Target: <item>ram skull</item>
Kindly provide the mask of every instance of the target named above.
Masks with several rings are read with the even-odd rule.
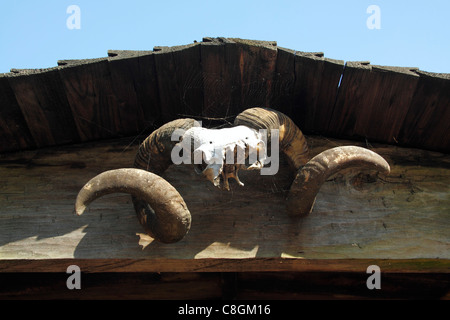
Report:
[[[174,148],[171,155],[172,161],[176,164],[189,164],[193,163],[196,172],[203,175],[216,186],[229,190],[228,178],[234,178],[240,186],[245,186],[239,179],[238,174],[239,169],[250,170],[257,170],[262,168],[266,159],[266,144],[261,133],[256,130],[243,126],[235,126],[237,127],[218,129],[211,129],[200,127],[193,127],[189,129],[180,137],[180,141]],[[178,156],[180,151],[183,156]]]
[[[181,240],[189,230],[191,223],[191,215],[182,197],[172,185],[160,176],[170,165],[193,160],[197,172],[202,174],[216,186],[229,190],[228,179],[233,177],[241,186],[237,171],[244,169],[257,169],[262,171],[267,161],[267,151],[270,150],[272,156],[277,146],[286,157],[295,174],[286,199],[287,213],[294,216],[305,216],[311,212],[319,189],[327,178],[341,170],[350,167],[359,167],[389,173],[390,169],[389,164],[379,155],[367,149],[354,146],[345,146],[329,149],[310,159],[306,140],[301,131],[290,118],[278,111],[266,108],[250,108],[237,115],[232,128],[214,129],[201,128],[194,119],[177,119],[162,126],[150,134],[140,146],[134,162],[134,168],[110,170],[100,174],[88,181],[78,194],[75,205],[76,214],[82,214],[88,204],[107,193],[124,192],[132,195],[133,202],[139,221],[150,236],[159,241],[166,243],[172,243]]]

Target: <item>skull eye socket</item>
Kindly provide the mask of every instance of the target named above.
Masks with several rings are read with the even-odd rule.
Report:
[[[207,167],[207,165],[203,160],[201,164],[196,164],[195,163],[194,168],[197,174],[203,173],[203,172]]]
[[[204,152],[201,152],[201,163],[194,162],[194,167],[197,173],[201,173],[207,168],[208,164],[205,159],[206,155],[205,156]]]

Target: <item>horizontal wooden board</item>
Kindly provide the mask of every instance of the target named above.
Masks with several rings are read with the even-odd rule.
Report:
[[[237,313],[237,307],[242,312],[251,313],[253,318],[256,314],[287,315],[298,310],[298,303],[294,299],[414,299],[449,299],[450,274],[398,273],[383,273],[381,279],[381,290],[368,290],[366,283],[368,276],[366,272],[195,272],[113,272],[91,273],[82,272],[80,278],[80,290],[68,290],[66,285],[69,275],[64,272],[44,273],[0,273],[0,299],[38,300],[42,309],[48,307],[40,300],[83,299],[143,299],[146,306],[156,312],[160,310],[166,314],[177,314],[181,307],[206,306],[213,308],[212,317],[221,313]],[[243,300],[271,300],[255,302],[236,301]],[[33,313],[40,309],[32,308]],[[307,304],[313,309],[315,305]],[[190,300],[204,300],[199,302]]]
[[[136,270],[149,271],[157,269],[179,271],[232,270],[242,270],[248,266],[259,271],[289,268],[296,270],[328,270],[338,268],[354,270],[374,261],[396,270],[432,271],[447,272],[450,255],[449,221],[450,217],[450,156],[441,153],[381,145],[364,145],[384,156],[391,166],[391,175],[376,177],[372,174],[351,170],[329,179],[320,190],[313,212],[307,218],[297,219],[289,218],[284,209],[284,198],[294,175],[283,160],[276,176],[261,176],[256,172],[243,172],[239,175],[246,186],[241,187],[233,182],[229,192],[217,189],[188,166],[172,166],[163,176],[176,187],[184,198],[192,214],[192,226],[186,237],[180,242],[169,245],[156,242],[144,233],[136,218],[129,195],[109,195],[94,202],[83,216],[73,215],[73,206],[78,190],[93,176],[109,169],[131,166],[137,149],[136,136],[132,139],[124,139],[9,154],[0,156],[0,174],[3,180],[0,191],[0,268],[4,271],[25,271],[38,265],[48,271],[61,268],[71,260],[102,271],[108,268],[122,270],[136,266]],[[356,143],[349,141],[307,137],[313,155],[331,147]]]
[[[450,273],[450,259],[318,259],[280,258],[240,258],[236,259],[228,258],[173,259],[159,258],[150,260],[145,258],[139,259],[42,259],[0,260],[0,272],[11,272],[20,273],[31,272],[35,273],[48,272],[66,272],[69,266],[76,265],[85,273],[124,272],[232,272],[345,272],[366,273],[369,266],[377,265],[383,273]]]

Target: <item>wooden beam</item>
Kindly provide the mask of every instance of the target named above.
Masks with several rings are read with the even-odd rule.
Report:
[[[30,272],[36,273],[51,272],[65,272],[70,265],[77,265],[85,273],[97,273],[112,272],[116,273],[161,272],[353,272],[366,274],[368,266],[377,265],[383,273],[418,273],[422,274],[433,273],[450,273],[450,259],[307,259],[285,258],[277,258],[240,258],[236,259],[228,258],[178,259],[157,258],[153,259],[75,259],[44,259],[0,260],[0,273],[11,272],[19,273]]]
[[[218,126],[231,123],[237,114],[248,107],[265,106],[280,110],[292,118],[305,133],[324,135],[337,138],[346,138],[433,150],[448,153],[450,149],[449,124],[445,120],[449,114],[449,75],[426,72],[413,68],[373,66],[368,62],[348,62],[345,66],[343,61],[326,58],[322,52],[302,52],[278,47],[275,41],[260,41],[231,38],[204,38],[202,42],[172,47],[157,47],[152,51],[110,50],[108,57],[83,60],[60,60],[56,68],[21,70],[14,69],[9,73],[0,75],[0,91],[2,123],[0,134],[2,146],[0,152],[127,136],[136,136],[146,133],[175,118],[190,117],[203,120],[205,126]]]
[[[295,95],[294,99],[295,107],[293,114],[293,119],[306,133],[319,134],[327,133],[328,126],[332,113],[337,95],[339,82],[343,71],[344,62],[339,60],[333,60],[323,57],[323,53],[314,53],[296,52],[295,57],[295,77],[296,79],[294,89]]]
[[[79,190],[90,178],[106,170],[131,166],[138,146],[129,139],[124,139],[9,154],[0,156],[0,173],[3,182],[0,188],[0,261],[4,271],[34,270],[40,265],[42,270],[53,271],[71,261],[82,263],[86,267],[105,271],[110,260],[111,270],[132,270],[151,271],[159,268],[172,271],[221,270],[243,270],[248,267],[259,271],[289,268],[293,270],[335,270],[334,264],[344,270],[360,269],[369,262],[381,263],[392,270],[422,272],[445,272],[448,267],[450,241],[448,232],[450,161],[449,155],[421,150],[377,145],[372,148],[390,163],[392,171],[388,176],[375,176],[372,172],[347,171],[330,178],[320,189],[313,212],[304,219],[293,219],[287,215],[284,208],[284,200],[293,176],[284,159],[280,159],[280,169],[276,176],[261,176],[255,171],[241,172],[240,177],[246,186],[242,187],[231,181],[231,191],[227,192],[220,190],[200,176],[189,166],[173,166],[162,176],[180,191],[192,215],[191,230],[182,241],[169,245],[158,243],[144,233],[136,218],[129,195],[112,195],[96,200],[83,216],[75,216],[72,209]],[[354,144],[348,141],[308,137],[312,155],[334,146]]]
[[[203,300],[201,304],[214,308],[212,314],[238,312],[232,311],[231,302],[222,300],[234,300],[235,306],[242,305],[239,310],[255,314],[288,315],[298,310],[298,303],[292,300],[301,299],[419,299],[449,299],[450,274],[396,273],[382,273],[381,278],[381,290],[368,290],[366,283],[368,276],[365,272],[200,272],[167,273],[131,272],[80,273],[81,290],[67,290],[68,273],[62,272],[57,273],[0,273],[0,298],[23,300],[31,299],[38,300],[43,312],[47,305],[41,300],[82,299],[121,299],[144,299],[146,305],[156,312],[160,310],[169,314],[177,314],[179,310],[185,306],[196,306],[200,304],[192,300]],[[235,300],[260,300],[256,307],[266,309],[246,309],[246,304]],[[35,306],[31,312],[37,312]],[[264,302],[262,300],[278,300]],[[189,300],[184,302],[176,300]],[[316,307],[313,303],[311,309]]]

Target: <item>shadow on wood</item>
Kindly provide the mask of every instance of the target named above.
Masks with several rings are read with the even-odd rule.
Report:
[[[83,216],[75,216],[72,211],[76,195],[85,182],[97,174],[110,169],[131,166],[137,149],[138,140],[121,139],[113,141],[24,152],[1,156],[0,169],[4,182],[0,190],[1,212],[0,255],[2,261],[22,259],[37,259],[50,262],[54,259],[151,259],[195,259],[293,258],[308,259],[430,259],[439,265],[449,259],[449,240],[448,235],[450,158],[443,154],[420,150],[381,146],[372,149],[385,157],[392,167],[390,176],[376,176],[370,172],[342,172],[331,178],[321,188],[312,214],[302,219],[289,218],[284,209],[284,198],[293,176],[282,160],[277,176],[261,176],[256,172],[243,172],[240,179],[246,184],[243,188],[233,182],[230,192],[217,189],[188,166],[172,166],[163,176],[179,190],[192,214],[192,228],[182,241],[169,245],[158,243],[145,234],[137,221],[129,195],[109,195],[95,201]],[[354,142],[307,137],[313,155],[334,146],[354,144]]]

